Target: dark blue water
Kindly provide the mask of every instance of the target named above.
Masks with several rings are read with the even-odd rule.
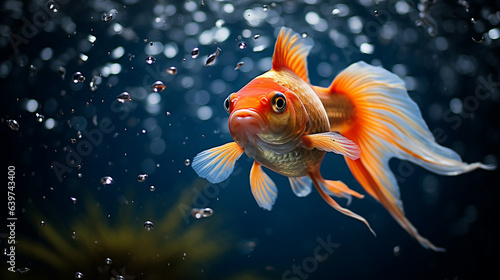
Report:
[[[330,208],[314,190],[308,197],[298,198],[291,192],[287,178],[268,172],[280,191],[272,212],[259,208],[250,191],[248,179],[252,160],[242,155],[229,179],[215,186],[197,177],[189,162],[200,151],[232,141],[227,128],[227,115],[222,106],[225,97],[269,69],[276,35],[283,25],[313,39],[315,43],[307,62],[311,83],[327,87],[338,72],[358,60],[381,66],[401,76],[438,143],[456,150],[466,162],[498,163],[500,136],[499,83],[500,3],[488,1],[440,1],[426,6],[416,1],[352,1],[325,3],[313,0],[300,3],[289,1],[263,2],[241,1],[123,1],[54,1],[54,7],[46,1],[3,1],[1,6],[0,37],[1,116],[3,197],[16,196],[13,216],[7,210],[7,197],[1,216],[15,217],[15,231],[2,225],[2,279],[440,279],[477,279],[489,275],[500,276],[498,251],[500,247],[497,204],[499,171],[477,171],[456,177],[441,177],[399,159],[389,162],[400,186],[405,212],[422,235],[447,251],[441,254],[424,249],[404,231],[378,202],[367,194],[364,199],[355,199],[348,208],[366,218],[377,234],[375,238],[363,224]],[[358,192],[365,194],[339,155],[327,155],[320,170],[325,178],[341,180]],[[195,220],[190,209],[209,207],[215,212],[209,217]],[[206,60],[217,48],[221,50],[213,65],[205,66]],[[126,91],[132,100],[121,104],[116,97]],[[155,93],[151,85],[160,80],[166,89]],[[80,72],[86,80],[73,82],[73,74]],[[15,181],[14,194],[8,194],[8,181]],[[100,180],[109,175],[114,183],[105,186]],[[8,178],[8,166],[15,166],[15,177]],[[138,182],[139,174],[148,174],[145,182]],[[192,49],[199,48],[199,57],[191,57]],[[178,69],[174,76],[165,71],[171,67]],[[154,57],[154,63],[147,63],[148,56]],[[235,71],[239,61],[245,64]]]

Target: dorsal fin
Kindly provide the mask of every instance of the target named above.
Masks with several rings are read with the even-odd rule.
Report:
[[[313,46],[313,41],[309,38],[304,38],[293,30],[285,27],[282,27],[276,42],[275,47],[272,66],[273,70],[278,70],[282,68],[286,68],[292,71],[305,81],[309,83],[307,68],[307,62],[306,58],[310,50]]]

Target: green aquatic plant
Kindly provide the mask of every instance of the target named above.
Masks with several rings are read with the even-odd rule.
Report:
[[[93,198],[81,199],[85,200],[83,210],[66,224],[57,216],[45,216],[41,211],[30,211],[32,224],[37,229],[38,237],[21,236],[17,245],[18,253],[32,262],[27,273],[8,273],[9,279],[22,279],[36,275],[38,279],[60,279],[64,277],[90,279],[206,279],[206,271],[211,265],[216,264],[231,247],[233,235],[219,227],[221,219],[220,215],[187,223],[178,207],[181,203],[189,205],[192,200],[193,192],[189,190],[183,192],[180,197],[163,216],[152,215],[153,202],[147,204],[150,209],[144,209],[134,203],[123,203],[113,220],[106,209]],[[149,217],[152,222],[146,223],[147,219],[142,217]],[[40,220],[44,220],[44,226],[40,225]]]

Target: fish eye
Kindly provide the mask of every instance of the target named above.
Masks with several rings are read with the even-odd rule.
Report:
[[[230,99],[232,94],[230,94],[225,100],[223,106],[224,104],[224,108],[229,114],[230,108]]]
[[[286,98],[284,94],[280,92],[275,92],[271,100],[271,104],[272,108],[275,112],[280,113],[284,111],[286,107]]]

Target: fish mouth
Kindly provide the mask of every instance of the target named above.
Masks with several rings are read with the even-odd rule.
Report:
[[[239,109],[232,113],[229,119],[229,129],[231,134],[237,143],[245,144],[246,140],[253,139],[260,133],[264,132],[268,126],[266,119],[262,114],[257,111],[253,109]]]

